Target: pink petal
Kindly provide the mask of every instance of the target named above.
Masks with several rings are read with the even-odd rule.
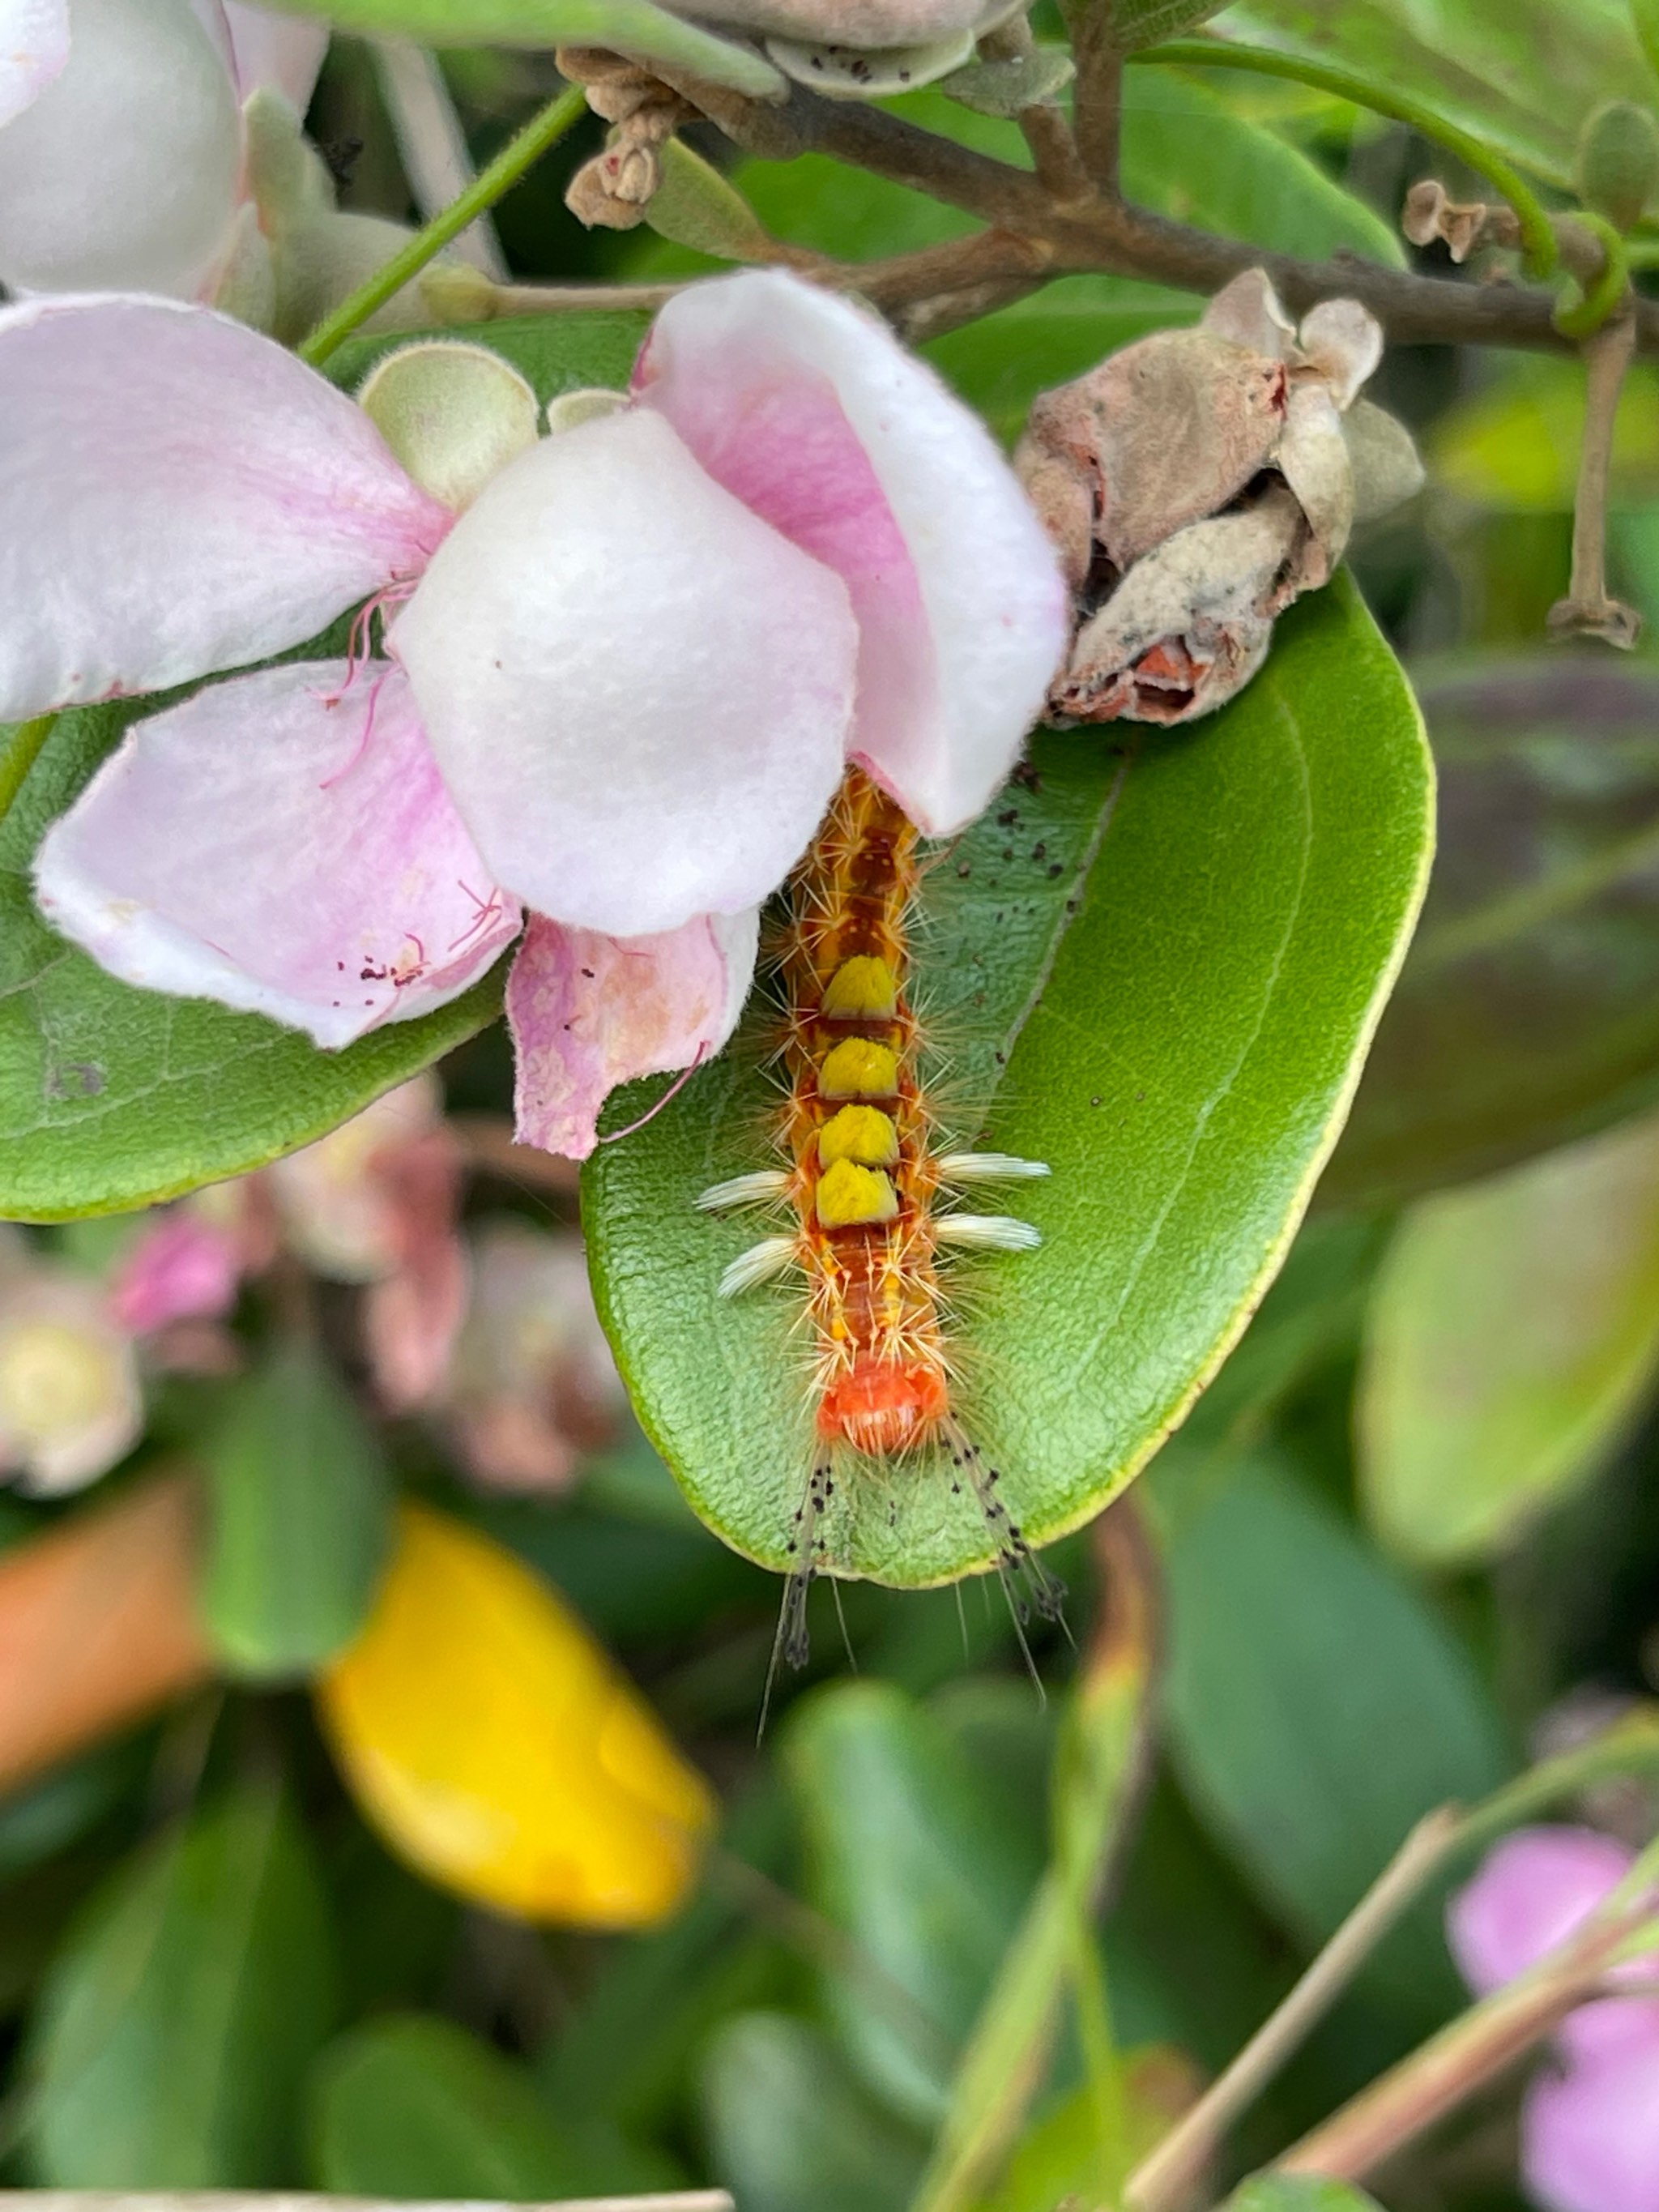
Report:
[[[238,93],[244,100],[258,90],[269,87],[282,93],[302,118],[309,104],[330,40],[328,23],[275,14],[240,0],[223,0],[223,12],[229,31]]]
[[[0,279],[16,290],[70,292],[112,288],[196,297],[224,253],[240,186],[241,135],[237,94],[214,39],[188,0],[74,0],[67,60],[51,66],[60,49],[62,11],[24,0],[23,76],[35,85],[32,98],[15,101],[0,143]],[[0,52],[14,52],[0,15]]]
[[[520,926],[517,911],[492,884],[443,787],[399,670],[371,661],[348,687],[346,663],[293,664],[220,684],[136,726],[40,846],[36,891],[46,916],[112,973],[136,985],[264,1013],[336,1048],[386,1021],[410,1018],[454,997],[489,967]]]
[[[517,1053],[516,1106],[518,1140],[574,1158],[586,1158],[595,1146],[597,1116],[611,1088],[641,1076],[686,1068],[720,1050],[735,1027],[753,976],[759,917],[754,911],[733,917],[702,916],[672,932],[626,940],[563,926],[532,915],[509,978],[506,1006]]]
[[[354,602],[422,568],[450,524],[449,513],[412,485],[366,416],[342,393],[270,340],[211,312],[153,300],[117,297],[89,301],[37,301],[0,313],[0,722],[25,718],[58,705],[160,690],[217,669],[256,660],[302,642]]]
[[[1210,300],[1200,319],[1199,327],[1274,361],[1285,358],[1294,344],[1295,329],[1264,270],[1255,268],[1242,271]]]
[[[64,70],[70,54],[68,0],[0,0],[0,128],[28,106]]]
[[[1628,1871],[1634,1854],[1625,1845],[1593,1830],[1567,1826],[1540,1826],[1516,1832],[1491,1850],[1473,1881],[1452,1899],[1448,1913],[1448,1936],[1453,1958],[1475,1993],[1485,1995],[1512,1980],[1573,1931]]]
[[[1522,2116],[1522,2168],[1528,2192],[1547,2212],[1659,2212],[1659,2007],[1632,2005],[1622,2009],[1647,2013],[1646,2036],[1633,2036],[1616,2055],[1570,2064],[1563,2073],[1540,2075],[1528,2093]]]
[[[110,1309],[121,1327],[133,1335],[148,1335],[179,1320],[222,1317],[234,1304],[242,1270],[237,1240],[228,1230],[192,1209],[179,1208],[155,1214],[123,1259],[110,1287]]]
[[[858,721],[851,748],[930,835],[951,832],[980,812],[1012,767],[1066,645],[1067,599],[1054,552],[1018,483],[984,426],[868,313],[783,271],[749,271],[688,288],[659,314],[635,371],[641,398],[665,415],[707,469],[758,514],[846,579],[862,632]]]
[[[702,912],[737,912],[775,890],[808,842],[841,776],[852,696],[857,635],[841,580],[760,520],[705,474],[659,416],[634,410],[586,422],[543,441],[495,476],[454,527],[391,633],[450,789],[497,879],[534,909],[574,926],[634,937],[675,928]]]

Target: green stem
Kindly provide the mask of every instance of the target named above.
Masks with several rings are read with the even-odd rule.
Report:
[[[1364,77],[1333,65],[1272,49],[1239,46],[1218,39],[1203,38],[1170,41],[1136,52],[1127,58],[1135,64],[1239,69],[1305,83],[1408,125],[1457,155],[1486,179],[1513,209],[1520,227],[1527,269],[1535,278],[1548,276],[1558,264],[1559,248],[1549,214],[1516,169],[1493,149],[1413,98],[1378,88]]]
[[[0,821],[3,821],[54,726],[57,715],[49,714],[15,726],[0,749]]]
[[[1624,238],[1611,222],[1592,211],[1581,211],[1576,220],[1594,233],[1603,251],[1601,272],[1583,288],[1581,296],[1574,301],[1569,290],[1565,304],[1558,306],[1552,320],[1563,335],[1580,341],[1594,335],[1621,304],[1630,286],[1630,258]]]
[[[482,214],[485,213],[586,113],[586,98],[582,88],[573,86],[561,93],[514,137],[457,199],[410,240],[406,245],[315,329],[298,349],[301,358],[315,368],[321,365],[345,340]]]

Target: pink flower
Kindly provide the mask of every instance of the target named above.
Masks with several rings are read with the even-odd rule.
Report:
[[[115,284],[185,299],[212,298],[230,271],[252,221],[246,191],[243,103],[261,85],[275,87],[303,110],[326,42],[327,28],[215,0],[0,0],[0,279],[18,292],[65,292]]]
[[[1522,2115],[1522,2172],[1528,2191],[1546,2212],[1659,2212],[1659,1998],[1633,1996],[1601,1998],[1571,2013],[1559,2032],[1559,2063],[1537,2075],[1527,2092]],[[1542,1826],[1515,1832],[1490,1853],[1473,1881],[1451,1901],[1448,1937],[1457,1964],[1476,1994],[1486,1995],[1520,1975],[1579,1927],[1629,1870],[1635,1854],[1609,1837],[1583,1828]],[[1653,1979],[1656,1961],[1645,1960],[1615,1970],[1609,1978]]]
[[[467,1468],[480,1485],[501,1491],[556,1492],[569,1486],[583,1458],[612,1442],[627,1407],[625,1393],[594,1306],[581,1240],[574,1231],[544,1234],[516,1221],[487,1223],[474,1237],[472,1302],[442,1400]]]
[[[119,1326],[133,1335],[149,1335],[180,1320],[217,1320],[231,1311],[244,1267],[236,1239],[227,1228],[188,1206],[160,1211],[149,1220],[119,1263],[110,1287],[110,1309]]]
[[[805,848],[850,758],[867,766],[929,834],[950,833],[980,811],[1012,767],[1066,641],[1066,596],[1042,531],[986,430],[870,316],[787,275],[750,271],[690,288],[664,310],[640,359],[633,398],[539,439],[527,389],[479,348],[427,345],[381,364],[368,391],[408,467],[362,410],[280,348],[210,312],[127,297],[31,303],[0,314],[0,720],[180,684],[285,651],[358,602],[393,605],[383,656],[289,664],[232,678],[137,725],[41,845],[35,879],[43,912],[112,972],[135,984],[264,1012],[331,1048],[464,991],[536,915],[508,992],[526,1136],[580,1158],[607,1089],[629,1076],[694,1065],[729,1035],[753,970],[757,908]],[[434,355],[458,394],[452,417],[433,402]]]
[[[286,1243],[311,1268],[330,1279],[367,1285],[364,1324],[371,1366],[383,1401],[400,1413],[427,1401],[442,1382],[466,1308],[469,1272],[457,1229],[462,1162],[443,1117],[441,1089],[429,1073],[395,1089],[324,1139],[276,1163],[267,1172]]]

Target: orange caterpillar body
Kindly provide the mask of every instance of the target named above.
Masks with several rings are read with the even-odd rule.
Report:
[[[1038,1243],[1036,1232],[1019,1220],[963,1212],[939,1201],[954,1188],[1047,1174],[1046,1166],[1000,1155],[939,1152],[919,1073],[919,1028],[908,994],[910,912],[918,880],[917,832],[896,804],[854,767],[791,885],[793,921],[781,971],[788,1007],[783,1055],[788,1088],[781,1135],[792,1166],[738,1177],[702,1194],[705,1209],[786,1202],[796,1215],[794,1233],[765,1238],[727,1268],[720,1289],[732,1296],[789,1268],[804,1273],[814,1340],[817,1455],[788,1549],[795,1555],[780,1628],[780,1653],[798,1665],[805,1656],[805,1596],[818,1565],[818,1524],[834,1492],[837,1450],[884,1462],[934,1443],[949,1452],[956,1481],[974,1489],[996,1545],[999,1571],[1018,1573],[1044,1613],[1056,1613],[1060,1592],[1040,1568],[997,1495],[998,1476],[963,1431],[954,1410],[937,1261],[942,1247],[1024,1251]]]

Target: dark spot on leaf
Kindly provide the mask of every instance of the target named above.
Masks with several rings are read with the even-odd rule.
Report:
[[[106,1071],[96,1063],[67,1062],[55,1068],[47,1079],[47,1096],[59,1099],[88,1098],[100,1095],[105,1087],[106,1079]]]

